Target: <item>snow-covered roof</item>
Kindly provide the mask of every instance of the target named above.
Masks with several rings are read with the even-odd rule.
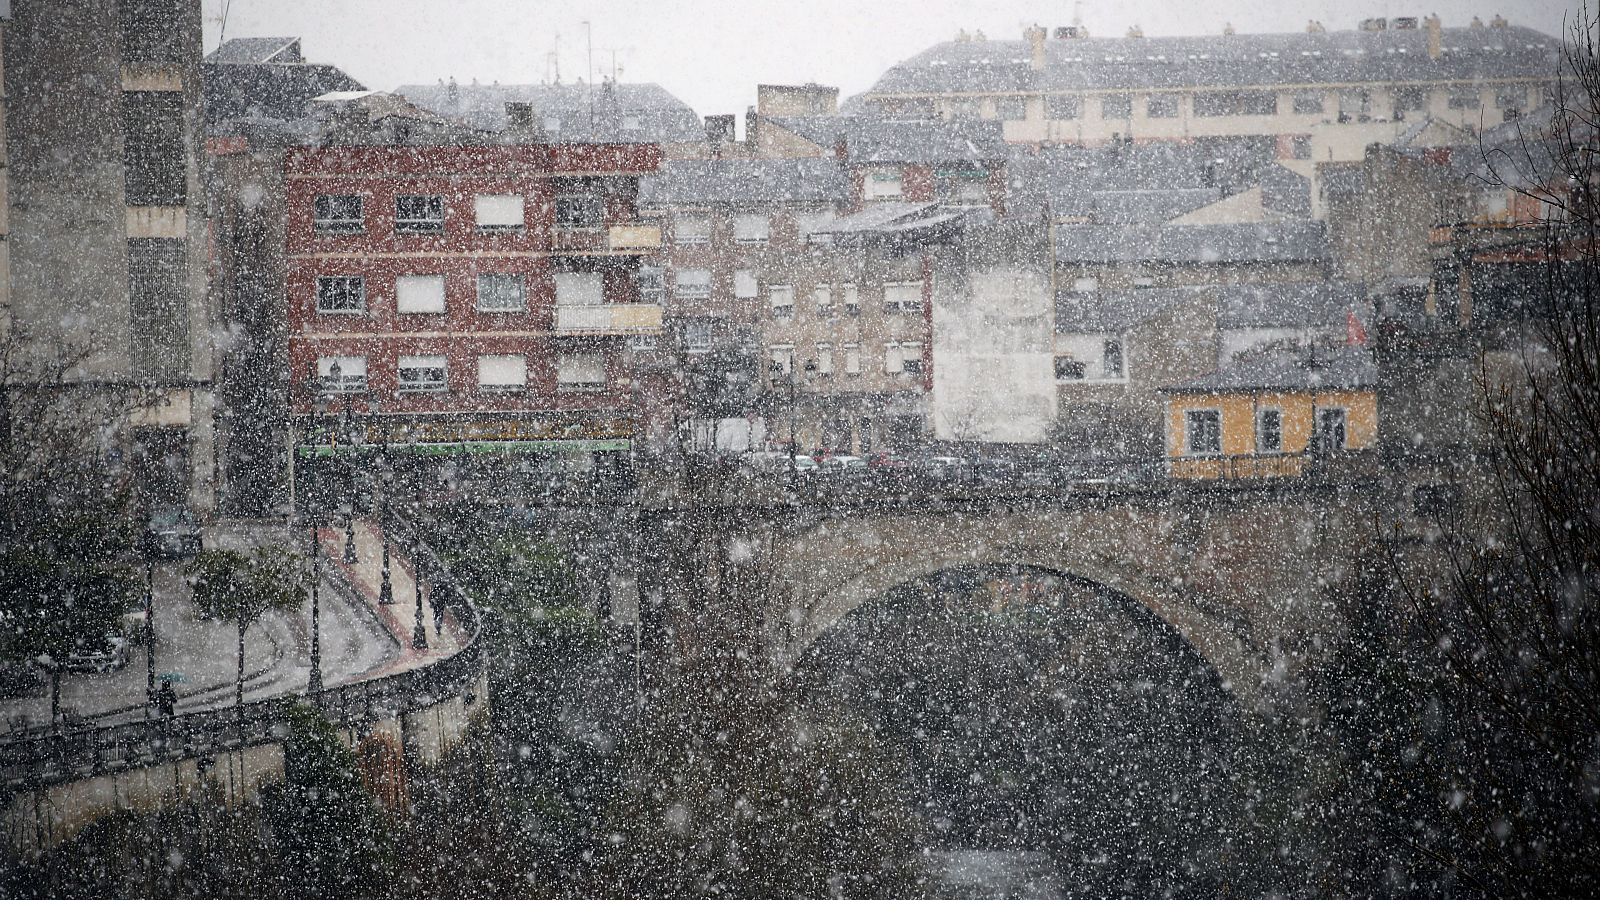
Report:
[[[794,159],[761,159],[676,160],[665,163],[658,172],[642,179],[639,200],[640,206],[707,205],[735,205],[752,208],[770,205],[830,204],[845,198],[845,183],[837,163],[830,158]]]

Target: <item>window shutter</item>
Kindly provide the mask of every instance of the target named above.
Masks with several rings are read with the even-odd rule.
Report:
[[[483,355],[478,358],[478,380],[480,387],[495,388],[524,388],[527,382],[527,368],[525,356],[518,354],[511,355]]]
[[[595,272],[559,272],[554,275],[556,290],[556,301],[558,305],[598,305],[604,303],[602,276]]]
[[[734,289],[735,297],[741,299],[756,298],[759,294],[759,285],[755,274],[752,270],[742,269],[734,271]]]
[[[899,346],[893,343],[888,343],[885,348],[885,364],[884,371],[889,374],[900,374],[903,370],[903,360]]]
[[[444,275],[410,275],[396,277],[396,303],[397,313],[442,313],[446,311],[444,281]]]
[[[477,227],[484,229],[509,229],[522,228],[524,224],[524,199],[522,195],[514,194],[503,194],[499,195],[477,195],[474,200],[474,206]]]

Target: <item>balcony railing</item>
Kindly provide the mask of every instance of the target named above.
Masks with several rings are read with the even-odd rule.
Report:
[[[1375,458],[1371,450],[1348,449],[1330,452],[1271,453],[1231,455],[1171,457],[1167,460],[1170,477],[1185,479],[1260,479],[1314,477],[1337,479],[1359,477],[1374,474]]]
[[[621,335],[654,334],[661,332],[663,311],[661,305],[637,303],[623,304],[610,304],[555,306],[555,333],[567,335]]]
[[[661,247],[661,231],[658,226],[630,224],[583,228],[557,226],[552,233],[552,248],[557,251],[592,253],[614,252],[619,253],[636,253],[653,252]]]

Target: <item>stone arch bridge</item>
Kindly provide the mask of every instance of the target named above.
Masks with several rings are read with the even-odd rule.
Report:
[[[727,515],[736,536],[725,542],[754,549],[765,561],[765,601],[754,612],[762,643],[780,673],[796,663],[817,639],[857,609],[885,596],[894,588],[955,567],[991,565],[1028,566],[1074,576],[1120,593],[1152,613],[1187,641],[1247,709],[1299,704],[1292,690],[1295,674],[1337,645],[1347,632],[1342,601],[1349,597],[1361,567],[1380,559],[1380,529],[1392,528],[1399,513],[1383,480],[1180,484],[1086,485],[1029,492],[960,489],[932,494],[851,492],[796,497],[787,503],[745,503]],[[668,610],[694,603],[661,564],[671,549],[647,541],[637,558],[642,620],[649,631],[650,606]],[[727,568],[726,558],[716,553],[695,558],[711,583]],[[682,517],[694,514],[661,509],[645,516]],[[641,533],[671,532],[641,521]]]

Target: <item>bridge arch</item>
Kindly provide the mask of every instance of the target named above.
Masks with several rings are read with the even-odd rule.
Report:
[[[1154,548],[1153,542],[1122,544],[1115,536],[1091,535],[1080,528],[1082,521],[1065,523],[1038,515],[961,517],[911,515],[881,518],[869,530],[822,522],[774,541],[774,568],[779,584],[788,586],[787,609],[774,609],[768,623],[775,660],[783,670],[794,666],[816,641],[858,609],[885,596],[901,585],[922,581],[943,571],[971,567],[1025,567],[1076,578],[1126,598],[1171,630],[1220,676],[1223,687],[1246,709],[1258,709],[1263,702],[1262,682],[1267,663],[1235,622],[1229,621],[1183,588],[1181,576],[1167,573],[1154,553],[1133,559],[1126,546]]]

